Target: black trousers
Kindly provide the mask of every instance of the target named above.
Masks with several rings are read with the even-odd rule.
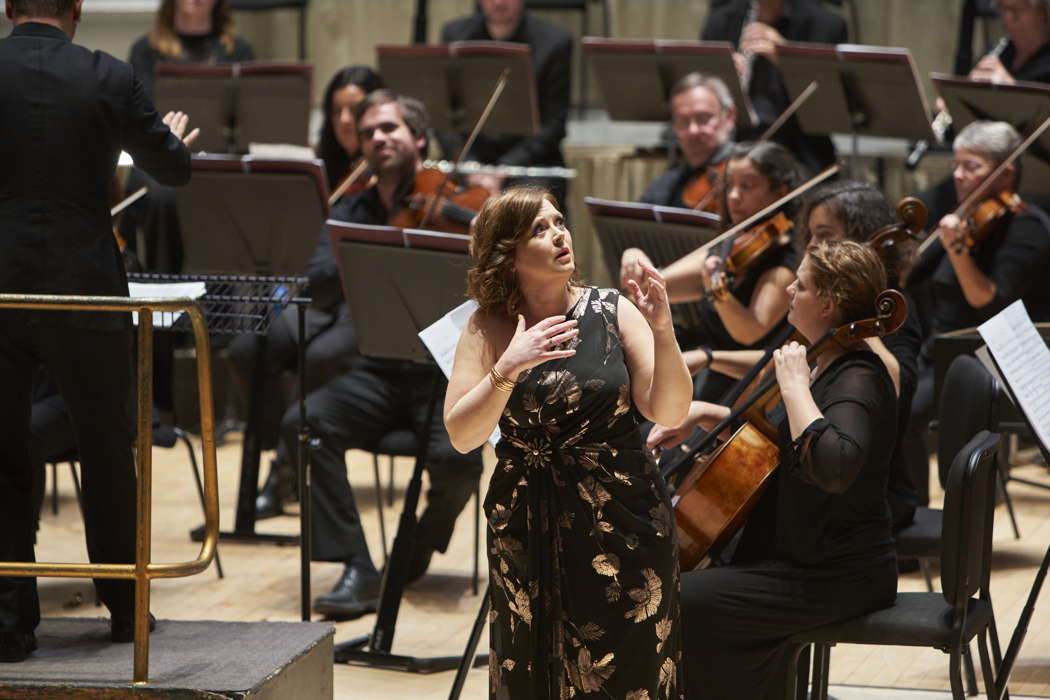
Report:
[[[929,424],[937,415],[938,409],[934,401],[934,368],[932,362],[920,354],[918,362],[918,379],[915,393],[912,400],[911,413],[907,430],[902,441],[902,453],[910,479],[915,488],[918,506],[926,506],[929,501]]]
[[[351,359],[356,353],[356,335],[346,305],[341,303],[336,312],[328,312],[310,308],[305,310],[306,344],[304,358],[307,393],[318,389],[338,374],[348,369]],[[263,450],[281,448],[279,432],[282,415],[294,399],[284,396],[280,379],[283,372],[296,372],[298,367],[298,310],[293,306],[284,310],[270,326],[267,335],[264,369],[265,395],[259,436]],[[254,335],[242,335],[233,340],[227,350],[232,375],[240,388],[246,402],[250,400],[257,340]]]
[[[88,554],[93,563],[134,563],[135,554],[136,502],[130,406],[132,367],[132,337],[128,331],[35,326],[26,324],[28,314],[0,311],[0,386],[4,386],[4,399],[0,406],[0,545],[0,561],[34,561],[34,505],[31,496],[35,474],[30,444],[30,425],[33,381],[38,363],[50,371],[64,397],[76,438],[82,473],[82,495]],[[0,579],[0,630],[32,631],[39,624],[40,614],[36,582],[34,578],[4,577]],[[95,581],[100,597],[114,615],[131,616],[135,588],[133,582],[101,579]]]
[[[350,369],[307,397],[306,404],[311,440],[310,453],[312,476],[312,556],[315,561],[371,561],[353,492],[346,475],[345,451],[354,448],[372,450],[385,434],[396,429],[407,429],[419,434],[424,426],[437,370],[408,363],[357,358]],[[417,543],[443,552],[447,547],[457,517],[475,490],[482,468],[480,449],[463,456],[453,448],[443,425],[442,414],[445,384],[441,380],[429,434],[427,468],[430,479],[426,508],[419,521]],[[298,437],[298,406],[292,406],[285,414],[281,427],[284,444],[289,454],[295,454]]]

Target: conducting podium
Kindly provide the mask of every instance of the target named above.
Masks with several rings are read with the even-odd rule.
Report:
[[[345,296],[355,323],[360,354],[378,359],[433,365],[431,356],[417,334],[465,300],[466,273],[473,263],[467,253],[470,237],[463,235],[328,221],[328,227],[339,268]],[[376,621],[371,635],[337,645],[334,660],[421,673],[456,668],[460,657],[419,658],[390,653],[402,594],[408,577],[411,553],[417,534],[416,512],[431,436],[431,429],[439,399],[444,395],[444,378],[439,368],[432,366],[433,381],[424,424],[417,427],[415,464],[394,542],[384,572]]]
[[[756,119],[749,99],[741,86],[733,60],[733,46],[727,42],[711,42],[668,40],[631,40],[584,37],[582,41],[583,53],[594,70],[604,105],[611,119],[621,121],[669,121],[670,93],[675,83],[686,74],[698,71],[720,78],[728,88],[737,107],[737,127],[743,129],[752,126]]]
[[[477,122],[492,94],[493,89],[504,70],[509,69],[506,85],[500,98],[493,108],[485,127],[488,133],[524,135],[536,133],[539,129],[539,113],[531,51],[526,44],[490,41],[465,41],[438,45],[380,45],[376,47],[379,71],[389,87],[403,94],[412,96],[427,106],[431,120],[431,126],[435,131],[458,132],[467,131]]]
[[[311,64],[253,62],[226,64],[198,64],[162,63],[158,64],[154,90],[154,100],[159,113],[178,109],[192,116],[194,126],[202,130],[195,147],[206,152],[225,153],[247,153],[251,143],[278,143],[308,146],[312,71]]]

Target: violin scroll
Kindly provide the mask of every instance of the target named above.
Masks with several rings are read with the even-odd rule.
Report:
[[[912,197],[905,197],[898,202],[896,210],[899,221],[889,224],[878,229],[872,234],[869,240],[869,245],[878,252],[887,247],[898,244],[915,237],[926,227],[928,216],[925,204],[919,199]]]

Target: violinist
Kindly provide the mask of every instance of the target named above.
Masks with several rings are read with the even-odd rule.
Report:
[[[778,64],[776,48],[785,41],[830,44],[845,43],[848,39],[847,27],[843,18],[821,7],[819,0],[725,0],[719,3],[713,2],[700,36],[703,41],[727,41],[736,44],[738,52],[734,58],[759,122],[753,129],[737,136],[740,140],[757,138],[791,103]],[[806,166],[815,171],[836,161],[834,146],[828,136],[804,134],[793,116],[777,133],[774,139],[785,145]]]
[[[831,340],[830,351],[820,356],[811,370],[803,346],[790,342],[772,356],[783,402],[772,411],[773,424],[779,427],[780,462],[747,522],[730,565],[682,573],[683,666],[692,697],[748,700],[787,696],[785,685],[794,656],[786,641],[794,632],[854,617],[893,604],[897,580],[895,553],[884,495],[896,423],[896,401],[893,382],[881,359],[863,344],[847,347]],[[848,241],[818,244],[809,249],[790,288],[789,322],[812,343],[839,325],[875,316],[875,298],[885,287],[886,273],[876,253],[866,245]]]
[[[683,348],[688,348],[687,361],[698,353],[706,356],[708,349],[738,349],[760,347],[767,343],[784,319],[788,303],[787,287],[793,281],[797,258],[788,216],[778,222],[788,221],[788,228],[773,230],[769,249],[720,290],[712,282],[713,273],[722,265],[722,258],[699,249],[663,269],[672,303],[704,300],[701,327],[679,332],[679,341]],[[802,180],[798,164],[787,150],[773,142],[736,144],[727,165],[724,204],[727,215],[724,225],[736,224],[758,212],[795,188]],[[732,385],[732,379],[720,373],[708,372],[697,395],[699,399],[715,401]],[[626,285],[628,279],[641,280],[641,273],[627,268],[621,283]]]
[[[403,428],[418,434],[424,423],[436,369],[407,362],[355,356],[348,368],[305,397],[311,435],[313,560],[343,563],[343,571],[331,591],[314,599],[314,611],[335,619],[350,619],[376,610],[381,578],[372,561],[346,471],[345,451],[354,448],[371,449],[384,434]],[[378,182],[373,187],[347,199],[344,211],[346,222],[384,225],[394,211],[406,203],[422,164],[421,153],[427,145],[428,115],[419,101],[384,89],[372,92],[358,105],[355,115],[362,152]],[[445,552],[458,515],[476,489],[482,467],[479,449],[464,455],[453,449],[441,418],[440,399],[433,416],[426,467],[430,480],[426,509],[420,518],[410,566],[410,582],[423,576],[435,551]],[[294,454],[299,438],[299,407],[291,406],[281,421],[281,434],[287,454]]]
[[[327,231],[322,227],[315,250],[305,268],[304,275],[309,281],[308,294],[313,301],[305,311],[306,346],[304,359],[308,391],[318,387],[349,366],[349,359],[357,352],[354,327],[344,300],[336,262]],[[264,376],[266,401],[263,406],[258,438],[264,450],[278,449],[256,501],[256,518],[260,519],[281,515],[284,504],[296,498],[295,469],[279,439],[280,419],[295,397],[285,395],[281,374],[298,371],[298,309],[288,307],[277,317],[267,330]],[[348,66],[336,72],[325,89],[317,155],[322,158],[331,188],[343,180],[362,155],[353,111],[366,96],[383,85],[381,77],[367,66]],[[257,340],[254,335],[247,334],[234,339],[227,349],[230,373],[245,400],[250,394]],[[330,208],[329,219],[351,220],[350,197],[345,195]],[[367,184],[369,178],[361,177],[357,189]]]
[[[925,437],[930,420],[936,415],[933,397],[933,344],[936,334],[980,325],[1017,299],[1022,299],[1034,321],[1050,320],[1050,289],[1042,279],[1050,262],[1050,219],[1042,209],[1028,202],[1012,199],[1020,184],[1020,162],[1014,161],[986,186],[976,211],[983,217],[949,215],[942,218],[933,234],[937,239],[923,252],[909,276],[909,287],[926,283],[932,302],[926,322],[928,331],[919,359],[919,376],[906,443],[906,459],[922,505],[927,500],[928,462]],[[963,129],[954,140],[953,184],[958,202],[965,200],[1011,153],[1022,140],[1014,128],[1005,122],[975,121]],[[999,196],[1010,204],[997,204],[994,200]]]
[[[736,115],[735,105],[728,89],[721,79],[693,71],[675,82],[670,94],[671,123],[682,158],[681,162],[653,181],[639,201],[650,204],[684,208],[700,208],[715,213],[721,213],[721,187],[724,182],[724,164],[728,160]]]

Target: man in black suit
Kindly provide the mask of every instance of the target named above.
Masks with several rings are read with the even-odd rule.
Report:
[[[743,52],[753,56],[747,93],[758,116],[759,125],[751,131],[737,135],[737,141],[755,139],[791,104],[778,65],[776,47],[786,41],[831,44],[845,43],[848,38],[847,27],[843,18],[821,7],[819,0],[759,0],[756,20],[744,27],[753,0],[712,0],[711,9],[699,38],[705,41],[728,41],[736,44],[740,52],[736,56],[738,72],[743,70]],[[835,149],[827,135],[809,135],[802,132],[796,118],[791,117],[772,139],[787,147],[808,169],[817,170],[835,162]]]
[[[71,43],[84,0],[6,0],[6,13],[15,26],[10,36],[0,40],[0,270],[0,290],[5,292],[127,296],[126,279],[111,227],[106,195],[121,148],[159,181],[172,185],[184,184],[190,176],[190,153],[180,139],[188,118],[179,112],[160,118],[127,64]],[[65,398],[77,438],[83,477],[83,506],[89,557],[95,563],[133,563],[135,559],[135,472],[132,452],[130,319],[124,313],[0,310],[0,385],[4,388],[0,419],[0,561],[34,561],[29,426],[34,370],[41,363],[51,372]],[[0,661],[22,661],[36,646],[34,631],[41,618],[35,578],[0,578]],[[112,640],[131,642],[134,598],[132,581],[96,580],[99,596],[110,610]]]
[[[527,44],[531,50],[537,91],[540,126],[538,133],[525,136],[480,134],[466,158],[489,164],[517,166],[564,166],[564,160],[559,145],[565,136],[570,98],[572,37],[555,24],[532,16],[524,11],[524,0],[479,0],[480,12],[448,22],[442,27],[441,42],[492,40]],[[501,190],[504,185],[525,183],[505,183],[503,178],[491,175],[477,175],[471,177],[471,184],[483,186],[494,192]],[[565,200],[565,181],[556,179],[534,183],[550,188],[561,202]],[[441,140],[449,158],[459,154],[454,139],[443,136]]]

